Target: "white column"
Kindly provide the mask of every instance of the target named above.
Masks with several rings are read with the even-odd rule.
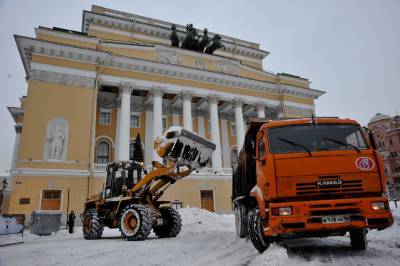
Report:
[[[235,111],[236,132],[237,142],[237,146],[238,154],[243,146],[245,133],[244,129],[244,125],[242,109],[242,102],[239,100],[235,100],[233,103]]]
[[[257,110],[257,114],[258,118],[263,118],[267,117],[265,115],[265,105],[264,105],[260,103],[259,102],[256,106]]]
[[[205,129],[204,120],[204,116],[200,116],[199,113],[197,117],[198,127],[198,134],[203,137],[205,137]]]
[[[231,167],[230,154],[230,148],[228,134],[228,124],[226,119],[221,119],[221,141],[222,151],[223,167],[225,168],[229,168]]]
[[[130,133],[130,106],[131,94],[133,89],[133,85],[129,83],[121,83],[120,88],[121,101],[120,114],[118,122],[119,123],[118,128],[118,147],[117,160],[129,160],[129,155]]]
[[[153,89],[151,92],[153,99],[153,140],[157,137],[162,136],[162,99],[163,91],[159,89]],[[153,161],[157,161],[162,162],[162,160],[153,148]]]
[[[216,144],[216,149],[213,154],[212,157],[212,167],[214,172],[222,172],[221,148],[220,141],[219,121],[218,120],[218,98],[214,96],[207,99],[209,100],[210,108],[210,114],[211,136],[211,141]]]
[[[177,108],[172,108],[172,125],[174,126],[178,126],[180,125],[179,116],[179,111],[181,111]]]
[[[191,102],[192,96],[190,92],[183,92],[181,96],[182,97],[183,105],[183,128],[190,131],[193,131],[192,113]]]
[[[150,104],[146,104],[145,107],[146,111],[145,132],[145,164],[146,166],[150,166],[152,161],[153,155],[153,136],[152,132],[153,120],[153,111],[152,113],[153,106]]]
[[[20,125],[15,125],[15,130],[16,134],[15,139],[13,152],[12,156],[11,167],[11,176],[12,174],[12,173],[15,169],[16,160],[18,159],[18,155],[20,144],[20,139],[22,130],[22,126]]]
[[[120,105],[117,109],[117,113],[116,126],[116,130],[115,141],[114,150],[115,160],[118,160],[118,156],[119,140],[119,125],[120,121],[119,123],[120,117]]]

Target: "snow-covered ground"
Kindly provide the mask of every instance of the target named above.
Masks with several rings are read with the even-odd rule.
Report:
[[[53,235],[39,237],[26,232],[24,238],[25,243],[0,247],[0,265],[75,265],[208,265],[301,265],[400,265],[400,209],[392,208],[396,221],[393,226],[383,231],[372,231],[368,234],[369,246],[366,251],[353,251],[350,247],[350,237],[312,238],[308,239],[290,240],[277,244],[272,244],[268,250],[261,254],[256,251],[249,240],[236,238],[233,215],[221,215],[194,208],[182,209],[183,226],[181,234],[171,239],[159,239],[152,235],[147,241],[129,242],[121,238],[118,230],[106,229],[102,239],[91,241],[84,240],[80,228],[71,236],[65,229]]]

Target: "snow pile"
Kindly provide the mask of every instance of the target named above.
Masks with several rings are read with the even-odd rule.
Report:
[[[192,234],[199,234],[207,232],[218,231],[228,231],[233,232],[235,231],[234,218],[233,214],[217,214],[203,209],[195,208],[183,208],[179,210],[179,212],[182,218],[182,222],[183,226],[182,231],[188,231]]]
[[[144,241],[127,241],[121,238],[119,230],[105,228],[102,239],[90,241],[83,239],[81,227],[77,227],[73,235],[63,228],[58,232],[48,236],[31,235],[27,229],[24,234],[25,243],[0,247],[0,265],[28,265],[32,266],[61,265],[94,265],[98,266],[105,265],[205,265],[209,266],[216,265],[281,265],[285,266],[320,265],[399,265],[400,259],[400,208],[391,207],[395,221],[393,226],[382,231],[371,230],[368,235],[369,247],[366,251],[355,251],[350,248],[350,237],[310,238],[283,241],[279,243],[274,243],[261,255],[248,239],[240,239],[235,235],[234,214],[218,214],[195,208],[179,209],[183,222],[182,232],[175,238],[167,238],[161,239],[152,234]]]

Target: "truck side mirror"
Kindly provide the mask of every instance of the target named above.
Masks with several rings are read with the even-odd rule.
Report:
[[[377,148],[375,140],[371,130],[370,130],[368,134],[370,144],[373,149],[376,150]]]

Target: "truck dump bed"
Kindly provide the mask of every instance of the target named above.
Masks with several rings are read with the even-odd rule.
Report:
[[[245,138],[245,142],[240,152],[236,162],[232,162],[233,168],[232,200],[239,198],[246,197],[250,195],[250,191],[256,184],[256,162],[255,158],[256,154],[255,144],[256,136],[259,130],[263,124],[267,122],[263,120],[252,120],[246,134]]]

